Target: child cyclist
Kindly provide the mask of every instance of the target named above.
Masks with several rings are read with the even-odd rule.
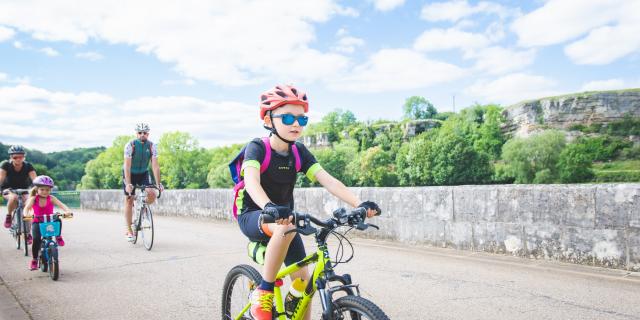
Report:
[[[297,169],[294,163],[301,164],[298,169],[306,174],[308,178],[319,183],[331,193],[352,207],[362,207],[366,209],[368,218],[380,214],[381,210],[374,202],[369,201],[363,202],[343,184],[324,170],[304,145],[296,141],[301,135],[308,118],[305,114],[308,110],[307,94],[289,85],[279,85],[261,94],[260,117],[264,122],[264,128],[271,132],[269,139],[271,157],[267,170],[261,170],[261,165],[266,155],[265,142],[260,138],[252,140],[246,147],[241,169],[244,176],[245,190],[241,190],[238,220],[241,231],[252,241],[268,242],[265,257],[262,275],[263,280],[251,295],[251,314],[256,320],[272,319],[272,306],[275,277],[283,262],[288,265],[303,259],[306,255],[301,236],[295,232],[285,236],[285,232],[295,228],[290,215],[294,207],[293,191],[296,180]],[[292,279],[299,278],[309,281],[308,267],[304,267],[292,275]],[[260,217],[262,213],[284,218],[277,219],[275,223],[262,223]],[[310,312],[306,312],[306,319],[310,319]],[[294,143],[297,150],[293,152]]]
[[[68,207],[54,196],[50,195],[51,189],[53,188],[54,184],[53,180],[47,176],[42,175],[36,177],[33,182],[34,186],[30,192],[30,196],[26,202],[25,209],[26,217],[33,208],[32,232],[33,236],[32,251],[33,259],[30,264],[30,269],[34,270],[38,269],[38,257],[41,244],[40,238],[41,238],[39,223],[44,222],[43,217],[46,215],[52,215],[54,212],[54,205],[59,207],[66,213],[71,213]],[[55,238],[59,246],[64,246],[64,242],[63,237],[59,236]]]

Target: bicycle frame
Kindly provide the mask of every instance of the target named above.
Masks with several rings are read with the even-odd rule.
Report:
[[[328,248],[326,243],[326,239],[330,233],[330,230],[323,230],[316,233],[316,240],[318,247],[316,252],[308,255],[302,260],[282,269],[277,273],[276,280],[276,285],[274,288],[275,319],[282,320],[299,320],[303,319],[309,305],[317,291],[319,292],[323,311],[323,319],[329,319],[333,311],[332,296],[335,292],[344,291],[350,295],[354,294],[352,288],[356,288],[356,292],[359,294],[358,286],[351,284],[351,278],[349,274],[341,275],[336,275],[331,264]],[[291,318],[286,317],[282,293],[280,288],[282,284],[282,279],[315,262],[312,278],[309,282]],[[250,301],[235,319],[241,319],[251,306]],[[326,284],[333,281],[340,281],[342,285],[331,288],[327,290]]]

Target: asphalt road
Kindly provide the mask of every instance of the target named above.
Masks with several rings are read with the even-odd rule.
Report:
[[[63,232],[67,244],[60,252],[61,279],[54,283],[44,272],[27,270],[28,259],[16,250],[7,232],[0,235],[0,319],[220,319],[220,296],[225,274],[236,264],[251,263],[246,254],[246,242],[236,225],[217,221],[170,217],[156,217],[156,242],[152,251],[148,252],[140,245],[131,245],[124,240],[121,214],[114,213],[78,212],[73,220],[64,221]],[[640,319],[640,275],[636,273],[552,262],[524,260],[519,258],[432,248],[400,246],[389,242],[355,239],[355,257],[350,263],[337,268],[338,273],[350,273],[356,283],[360,283],[363,296],[377,303],[391,319]],[[312,239],[307,239],[307,250],[313,249]],[[319,311],[317,297],[314,311]]]

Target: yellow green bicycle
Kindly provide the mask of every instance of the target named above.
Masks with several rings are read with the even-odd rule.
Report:
[[[339,275],[335,273],[333,268],[336,264],[349,262],[353,256],[347,259],[338,258],[331,260],[327,244],[327,238],[332,234],[336,235],[340,241],[338,251],[344,254],[343,241],[350,243],[342,234],[335,232],[336,228],[344,226],[363,231],[369,227],[379,228],[372,224],[365,223],[366,211],[361,208],[349,212],[342,208],[334,211],[333,217],[323,221],[309,214],[294,213],[294,221],[297,228],[288,232],[297,232],[303,235],[315,235],[317,246],[317,252],[309,255],[302,260],[279,271],[276,277],[276,285],[274,293],[273,319],[284,320],[295,320],[302,319],[316,292],[319,294],[322,307],[322,319],[356,319],[389,320],[386,314],[374,303],[360,296],[359,285],[353,284],[349,274]],[[239,265],[232,268],[227,275],[223,286],[222,303],[222,319],[227,320],[231,319],[242,320],[252,319],[249,311],[250,305],[249,298],[252,291],[258,286],[262,279],[260,273],[250,265]],[[286,310],[281,291],[282,279],[312,263],[315,263],[312,279],[308,284],[294,310]]]

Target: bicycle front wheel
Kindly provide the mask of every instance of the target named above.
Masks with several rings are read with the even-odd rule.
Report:
[[[22,232],[21,232],[23,240],[24,246],[24,252],[25,256],[29,256],[28,236],[30,234],[30,230],[28,230],[28,227],[30,227],[30,223],[25,221],[23,221],[22,224]],[[32,240],[35,241],[35,240],[36,239]]]
[[[11,229],[11,233],[14,238],[14,240],[16,245],[16,249],[19,250],[21,249],[21,245],[22,241],[21,236],[21,226],[19,221],[18,220],[17,213],[18,212],[14,211]]]
[[[148,206],[144,206],[141,210],[140,219],[140,231],[144,246],[147,250],[151,250],[153,245],[154,237],[154,230],[153,219],[151,210]]]
[[[262,280],[260,273],[253,267],[246,265],[237,265],[227,275],[223,286],[222,301],[222,319],[239,319],[246,320],[253,319],[250,315],[248,306],[250,296],[254,289],[259,285]]]
[[[48,265],[49,273],[49,274],[52,280],[57,281],[59,277],[59,270],[58,255],[57,248],[53,246],[48,247],[49,261]]]
[[[359,319],[380,320],[389,320],[388,316],[376,305],[372,302],[360,296],[344,296],[334,301],[334,314],[333,319]]]

